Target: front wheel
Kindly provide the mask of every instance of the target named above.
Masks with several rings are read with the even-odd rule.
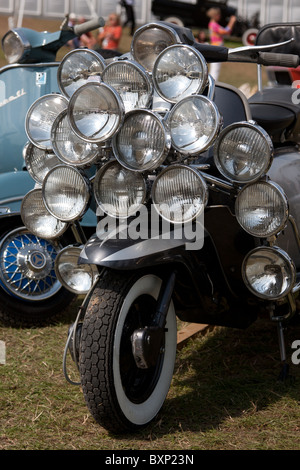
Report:
[[[164,402],[171,383],[176,355],[177,333],[175,312],[172,301],[168,311],[166,329],[164,336],[163,347],[155,365],[145,369],[137,368],[132,351],[131,336],[136,329],[149,326],[156,310],[157,300],[162,280],[154,274],[139,275],[135,273],[129,275],[125,272],[117,273],[106,271],[105,275],[99,280],[88,306],[83,323],[80,347],[80,372],[83,391],[88,408],[96,421],[107,429],[113,432],[131,431],[149,424],[156,416]]]

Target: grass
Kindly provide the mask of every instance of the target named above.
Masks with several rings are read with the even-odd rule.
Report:
[[[292,369],[296,382],[279,383],[276,378],[280,369],[276,329],[266,321],[260,321],[244,331],[220,328],[188,342],[178,353],[174,377],[170,391],[163,408],[154,422],[141,432],[117,437],[110,434],[100,426],[96,424],[86,408],[80,387],[69,384],[62,374],[62,356],[73,309],[58,324],[44,328],[20,329],[0,327],[0,338],[6,342],[6,364],[0,367],[0,450],[234,450],[299,450],[300,413],[299,366]],[[300,328],[287,332],[287,350],[290,358],[292,341],[299,338]],[[78,377],[71,360],[67,367],[73,380],[77,381]]]
[[[0,450],[211,450],[299,450],[300,414],[300,393],[299,384],[300,366],[293,366],[292,372],[297,382],[280,383],[277,378],[280,368],[276,328],[261,320],[244,331],[219,328],[205,335],[189,341],[178,353],[172,386],[163,408],[154,422],[141,432],[120,437],[113,436],[100,426],[96,424],[86,408],[80,387],[71,385],[65,380],[62,370],[62,359],[69,325],[76,315],[76,302],[58,324],[43,328],[21,329],[8,328],[0,324],[0,339],[6,344],[6,365],[0,365]],[[220,80],[239,86],[247,81],[251,86],[255,84],[256,66],[241,64],[223,64]],[[24,26],[55,31],[60,23],[24,18]],[[290,359],[292,342],[300,338],[300,327],[289,330],[287,336],[287,354]],[[7,29],[7,17],[0,17],[0,37]],[[129,38],[125,33],[120,47],[125,52],[128,48]],[[69,370],[73,380],[78,379],[73,363],[68,361]],[[6,65],[2,55],[0,59],[0,66]],[[66,52],[62,47],[58,59]]]

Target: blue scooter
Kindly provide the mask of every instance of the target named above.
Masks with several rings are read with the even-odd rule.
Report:
[[[7,32],[2,40],[2,46],[8,65],[0,69],[0,252],[0,320],[5,324],[16,326],[35,326],[47,323],[60,315],[70,303],[74,296],[63,288],[57,279],[54,270],[54,261],[60,246],[55,242],[47,241],[33,235],[24,227],[20,217],[20,208],[23,197],[35,185],[26,168],[23,155],[28,140],[24,126],[26,114],[31,104],[44,95],[59,92],[57,81],[57,70],[60,63],[55,61],[58,50],[69,41],[88,31],[96,29],[104,24],[103,18],[95,18],[82,24],[70,28],[67,15],[58,32],[38,32],[25,28],[16,28]],[[96,224],[95,214],[90,211],[82,222],[82,226],[88,231]]]

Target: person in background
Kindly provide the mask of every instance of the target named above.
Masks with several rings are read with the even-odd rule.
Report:
[[[123,25],[123,27],[128,26],[126,25],[131,24],[131,28],[130,33],[132,35],[134,34],[135,24],[135,17],[134,4],[134,0],[123,0],[119,3],[125,8],[126,12],[126,20]]]
[[[100,31],[97,37],[97,42],[103,50],[104,49],[117,50],[118,48],[122,33],[122,27],[120,24],[120,16],[115,13],[111,13],[109,16],[107,21],[104,27]]]
[[[68,41],[66,45],[71,49],[74,49],[79,47],[79,39],[80,38],[76,37],[75,38],[69,41]],[[73,27],[75,26],[77,22],[77,18],[75,13],[70,13],[69,15],[68,26]]]
[[[207,12],[209,19],[209,24],[208,24],[210,39],[210,44],[213,45],[220,46],[224,44],[224,36],[229,35],[231,32],[233,27],[236,20],[236,16],[231,16],[227,26],[223,28],[219,23],[221,16],[221,12],[220,8],[210,8]],[[221,63],[210,63],[210,73],[215,80],[218,80],[219,75],[221,66]]]
[[[200,30],[198,34],[195,38],[196,42],[201,43],[207,44],[207,41],[205,31],[201,30]]]

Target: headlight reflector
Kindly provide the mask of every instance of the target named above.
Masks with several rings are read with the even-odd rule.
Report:
[[[32,104],[27,113],[25,120],[25,130],[30,141],[38,147],[44,149],[51,149],[51,142],[50,138],[52,125],[58,114],[68,107],[68,99],[61,95],[53,93],[54,94],[45,95],[39,98]]]
[[[158,167],[164,160],[170,147],[170,137],[164,126],[160,117],[151,111],[145,110],[135,110],[127,113],[125,117],[121,130],[113,137],[113,151],[116,158],[125,168],[135,171],[144,171],[151,170]]]
[[[88,80],[101,81],[101,75],[106,65],[105,61],[102,56],[95,51],[83,49],[76,49],[65,55],[58,68],[57,77],[59,87],[62,93],[68,98],[80,87],[87,83]]]
[[[54,153],[49,150],[44,150],[37,147],[31,143],[28,143],[25,147],[23,151],[24,158],[26,167],[31,176],[37,183],[42,184],[44,178],[49,170],[61,163],[60,161]]]
[[[131,46],[131,52],[135,60],[143,66],[148,72],[152,72],[153,65],[158,55],[167,47],[180,42],[179,37],[173,29],[167,26],[154,23],[151,23],[139,28],[134,34]]]
[[[196,219],[203,211],[208,199],[208,192],[206,184],[204,180],[198,171],[190,167],[182,165],[171,165],[165,169],[158,175],[153,184],[152,191],[152,197],[155,208],[162,218],[173,223],[184,223]]]
[[[140,173],[130,171],[121,166],[117,161],[110,161],[101,168],[97,173],[94,180],[94,193],[97,203],[105,213],[113,217],[126,218],[132,215],[134,215],[144,202],[146,197],[146,184],[144,179]]]
[[[201,94],[206,86],[208,78],[208,68],[204,57],[196,50],[190,46],[186,45],[176,44],[165,49],[156,59],[153,70],[153,81],[155,89],[160,96],[168,102],[175,103],[186,96],[193,94]]]
[[[144,69],[138,63],[127,61],[117,61],[109,64],[104,71],[102,75],[103,81],[115,89],[119,94],[123,101],[125,109],[125,112],[138,108],[147,108],[149,105],[152,90],[152,86],[149,78]]]
[[[27,53],[31,51],[31,46],[27,39],[24,35],[24,33],[20,30],[13,29],[13,30],[8,31],[5,35],[2,40],[2,47],[5,57],[9,64],[16,63],[21,63],[23,58],[26,57]]]
[[[86,294],[92,286],[98,273],[98,270],[96,266],[91,264],[84,264],[78,265],[78,259],[82,250],[82,247],[69,246],[62,249],[58,254],[55,261],[55,269],[56,275],[61,284],[68,289],[68,290],[77,294]]]
[[[295,267],[289,256],[282,249],[274,247],[260,247],[253,250],[245,257],[242,268],[242,272],[244,281],[249,290],[257,296],[264,299],[273,300],[279,299],[288,294],[295,282]]]
[[[173,147],[182,153],[191,155],[202,152],[210,146],[218,135],[222,122],[217,108],[213,102],[204,96],[197,95],[184,98],[172,108],[167,118],[167,122],[170,128],[172,143]]]
[[[242,183],[246,183],[255,181],[268,171],[272,160],[273,150],[273,146],[270,138],[266,132],[258,125],[247,122],[241,122],[227,127],[222,131],[214,147],[214,157],[215,163],[221,174],[232,181]]]
[[[284,227],[286,223],[288,215],[288,201],[282,189],[274,182],[261,181],[245,186],[240,192],[237,197],[235,205],[235,209],[237,220],[246,232],[256,237],[268,237],[279,233]]]
[[[120,97],[116,91],[107,84],[91,82],[84,85],[75,92],[70,99],[69,103],[68,112],[69,119],[71,126],[74,131],[80,138],[89,142],[103,142],[111,138],[121,125],[124,113],[124,106]]]
[[[62,221],[73,221],[81,218],[87,209],[90,198],[90,186],[88,180],[74,167],[64,165],[60,165],[49,171],[44,180],[42,189],[45,205],[52,215]]]
[[[34,189],[27,193],[22,200],[21,209],[21,217],[24,224],[30,232],[37,236],[48,240],[57,238],[64,233],[67,227],[67,224],[52,216],[46,208],[43,199],[41,189]]]
[[[53,149],[59,160],[65,163],[79,167],[90,165],[96,160],[99,154],[99,147],[96,143],[87,142],[79,138],[73,131],[70,126],[67,114],[67,110],[65,110],[59,114],[53,124],[51,132],[51,140]]]

